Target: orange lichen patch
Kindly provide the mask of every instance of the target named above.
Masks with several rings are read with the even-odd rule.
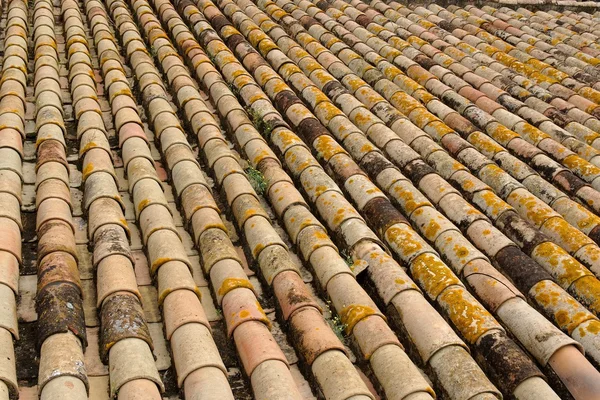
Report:
[[[575,281],[569,289],[576,297],[576,298],[597,316],[600,312],[600,282],[595,276],[587,276]]]
[[[546,280],[538,283],[530,289],[530,293],[534,298],[539,306],[547,312],[551,314],[559,328],[566,331],[569,335],[579,326],[586,321],[596,319],[593,315],[579,304],[575,299],[567,295],[559,286],[552,282]]]
[[[421,47],[427,44],[427,42],[422,39],[417,37],[418,36],[411,36],[407,38],[408,43],[412,44],[410,45],[415,45],[415,44]]]
[[[267,35],[259,29],[253,29],[245,36],[249,39],[248,40],[254,47],[258,46],[259,43],[264,40],[269,40]]]
[[[138,212],[141,212],[150,202],[150,200],[146,199],[144,199],[139,203],[137,209],[138,207]]]
[[[361,81],[363,85],[356,89],[355,95],[360,97],[361,102],[369,107],[370,107],[380,102],[386,100],[380,94],[368,87],[364,86],[367,83]]]
[[[371,25],[369,30],[376,35],[379,35],[382,31],[386,31],[386,29],[378,25]]]
[[[600,321],[589,321],[586,325],[586,327],[579,327],[577,331],[580,337],[582,338],[589,334],[590,335],[592,335],[597,336],[600,332]]]
[[[597,104],[600,104],[600,92],[588,87],[584,87],[580,89],[579,89],[578,93],[582,96],[589,100],[590,100]]]
[[[489,190],[486,190],[478,193],[485,203],[487,210],[487,214],[492,216],[494,218],[498,216],[503,212],[507,210],[513,208],[504,201],[493,192]]]
[[[468,255],[469,257],[470,251],[466,247],[458,245],[454,245],[452,249],[455,255],[459,260],[461,264],[465,262]],[[473,212],[470,211],[473,211],[478,212],[475,210],[470,210],[469,214]]]
[[[549,236],[564,249],[568,252],[572,254],[587,244],[593,244],[594,242],[584,234],[570,225],[562,218],[552,218],[542,226],[541,230]]]
[[[575,280],[587,275],[592,275],[585,267],[576,260],[570,256],[563,249],[551,242],[546,242],[536,246],[531,255],[542,264],[552,275],[563,288],[568,288]]]
[[[482,31],[478,33],[478,36],[484,40],[491,43],[492,42],[496,40],[496,37],[492,35],[487,32],[483,31]]]
[[[422,231],[426,239],[430,240],[431,241],[435,240],[440,231],[441,227],[441,226],[435,219],[431,219],[427,224],[427,225],[422,228]],[[420,210],[415,211],[415,215],[417,215],[422,212],[422,209],[418,209]]]
[[[550,65],[534,58],[530,58],[530,59],[526,61],[526,65],[527,64],[540,71],[544,70],[546,68],[550,67]]]
[[[334,37],[331,37],[325,44],[324,42],[324,46],[328,48],[332,48],[330,47],[337,43],[342,43],[342,41]]]
[[[555,79],[560,82],[569,77],[569,75],[563,72],[553,68],[547,68],[544,72],[546,75]]]
[[[352,113],[352,122],[364,132],[368,127],[374,120],[370,111],[363,107],[355,109]]]
[[[346,333],[351,334],[355,325],[363,319],[370,316],[375,315],[379,315],[386,319],[381,313],[371,307],[357,304],[353,304],[345,307],[341,310],[339,314],[342,321],[346,326]]]
[[[464,42],[461,42],[456,44],[457,48],[465,53],[472,55],[478,52],[478,50],[474,47]],[[494,50],[492,53],[498,50],[490,46],[486,46]]]
[[[519,61],[513,57],[512,57],[505,53],[500,51],[497,51],[499,52],[494,53],[493,58],[505,65],[509,66],[513,63],[515,63]]]
[[[445,53],[454,59],[460,60],[468,55],[465,52],[461,51],[455,47],[449,47],[444,50]]]
[[[401,253],[400,255],[405,259],[409,258],[414,254],[418,252],[424,248],[425,244],[424,240],[417,235],[410,227],[405,224],[397,224],[389,228],[385,233],[386,241],[389,243],[394,245]]]
[[[417,107],[422,107],[424,111],[426,109],[421,106],[419,102],[410,96],[403,92],[398,91],[390,98],[390,102],[399,110],[406,115],[410,114],[411,111]]]
[[[417,23],[421,26],[427,29],[429,29],[434,27],[437,26],[433,23],[422,19]]]
[[[457,62],[454,59],[450,58],[444,58],[444,59],[441,64],[443,67],[447,68],[451,65]]]
[[[410,45],[409,43],[401,39],[396,37],[393,37],[389,39],[389,43],[394,46],[395,50],[392,52],[398,55],[401,55],[401,51],[411,46]]]
[[[326,135],[322,135],[316,139],[314,144],[315,148],[319,154],[319,156],[328,161],[333,155],[340,153],[346,153],[344,149],[330,136]]]
[[[323,68],[320,64],[313,59],[312,58],[310,59],[304,59],[302,62],[303,66],[303,70],[308,77],[312,71],[317,70],[322,70]],[[305,56],[309,56],[307,52]]]
[[[489,124],[487,129],[486,127],[486,132],[495,140],[501,144],[505,145],[513,139],[520,136],[511,130],[500,124]]]
[[[350,91],[353,92],[357,91],[357,90],[365,85],[365,83],[363,80],[356,76],[352,75],[350,78],[346,77],[345,76],[345,81],[346,85],[350,87]]]
[[[404,189],[401,185],[395,185],[392,190],[393,190],[393,195],[403,203],[403,207],[406,214],[411,214],[415,210],[420,207],[426,205],[431,206],[430,202],[425,200],[418,202],[414,200],[414,196],[412,192]]]
[[[435,139],[437,140],[441,140],[445,135],[454,133],[454,130],[449,127],[444,123],[441,121],[434,121],[427,125],[427,132],[433,132],[432,135],[435,135]]]
[[[385,63],[380,69],[383,74],[391,80],[393,80],[395,77],[404,75],[401,70],[394,66],[390,63]]]
[[[483,47],[483,52],[487,55],[491,57],[492,57],[497,53],[501,51],[495,47],[485,44],[480,47]]]
[[[326,121],[320,121],[325,124],[332,119],[337,116],[344,116],[344,113],[336,107],[333,103],[327,101],[321,103],[315,108],[315,112],[317,112],[317,109],[321,109],[321,111],[317,113],[322,116]]]
[[[576,226],[581,230],[584,231],[590,228],[595,226],[600,225],[600,217],[599,217],[592,213],[587,211],[581,204],[575,203],[573,207],[575,207],[580,210],[581,213],[585,213],[586,217],[578,219],[576,222]]]
[[[436,117],[432,114],[424,107],[420,107],[413,110],[412,114],[414,117],[413,123],[419,127],[424,127],[428,124],[432,122],[443,122]]]
[[[287,14],[285,11],[281,10],[275,10],[272,14],[273,18],[278,21],[285,17]]]
[[[432,100],[436,99],[437,98],[425,90],[427,89],[422,88],[413,92],[412,96],[417,99],[423,104],[427,104]]]
[[[522,137],[529,142],[537,144],[542,140],[550,137],[549,135],[543,132],[537,128],[530,124],[525,122],[526,123],[521,124],[519,131]]]
[[[245,72],[241,70],[233,73],[234,79],[236,79],[236,85],[238,88],[242,88],[247,85],[250,84],[254,83],[254,82],[253,78],[245,73]]]
[[[461,333],[467,342],[473,344],[486,332],[493,329],[503,330],[502,328],[489,312],[470,295],[464,287],[454,286],[442,292],[438,298],[449,317],[455,326]]]
[[[251,104],[259,100],[265,99],[266,100],[270,99],[262,92],[252,96],[248,99],[248,103]]]
[[[340,208],[337,210],[335,215],[332,221],[334,225],[336,227],[348,218],[357,216],[357,214],[355,210],[352,206],[347,206]]]
[[[222,297],[230,291],[237,288],[247,288],[251,290],[255,290],[249,280],[240,278],[226,278],[222,283],[218,290],[218,294]]]
[[[586,179],[592,179],[600,175],[600,168],[590,163],[576,154],[568,156],[562,160],[563,165],[572,170],[576,174]]]
[[[94,171],[94,167],[93,163],[88,163],[85,167],[82,172],[82,179],[84,180]]]
[[[332,81],[332,79],[331,75],[324,70],[322,69],[318,69],[313,72],[312,71],[311,79],[318,81],[318,86],[322,87],[327,83],[331,81]]]
[[[269,40],[263,40],[259,43],[258,48],[259,52],[264,55],[268,54],[271,50],[278,49],[277,45],[271,41]]]
[[[527,67],[529,68],[525,68],[525,74],[538,83],[543,82],[550,84],[557,83],[557,80],[547,75],[541,73],[532,69],[533,68]]]
[[[483,152],[487,154],[496,154],[503,151],[503,148],[487,136],[480,132],[475,132],[470,135],[468,139],[470,143],[479,148]]]
[[[298,144],[303,143],[298,137],[298,136],[291,131],[286,129],[281,129],[276,134],[283,146],[286,148],[294,144]]]
[[[430,297],[434,299],[448,287],[454,285],[463,285],[452,271],[436,256],[430,253],[424,253],[415,258],[411,265],[411,270],[413,277],[421,286]]]
[[[514,69],[518,74],[527,75],[528,75],[529,67],[524,64],[519,62],[514,62],[510,67]]]
[[[514,190],[509,196],[507,200],[509,203],[520,210],[525,211],[525,217],[536,226],[539,227],[550,219],[557,216],[556,212],[536,197],[529,193],[523,190]],[[562,218],[554,218],[558,220]]]
[[[575,54],[575,58],[576,57],[594,66],[596,66],[600,65],[600,59],[596,58],[584,53],[580,52],[579,52]]]

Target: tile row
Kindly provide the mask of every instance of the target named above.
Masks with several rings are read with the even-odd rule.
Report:
[[[199,95],[193,80],[179,57],[168,57],[178,53],[168,40],[150,5],[145,1],[137,1],[131,5],[137,20],[142,24],[148,45],[155,49],[158,61],[180,108],[184,111],[184,118],[197,137],[200,150],[223,192],[240,231],[244,233],[246,243],[266,282],[272,287],[281,309],[286,311],[285,320],[295,335],[294,343],[299,354],[311,367],[316,381],[329,398],[339,392],[345,397],[373,398],[346,355],[344,348],[321,314],[320,307],[313,300],[288,252],[287,247],[273,227],[253,188],[218,127],[218,120],[198,104],[196,108],[191,101]],[[233,336],[242,364],[250,377],[256,398],[266,398],[294,396],[299,398],[293,381],[286,381],[282,369],[288,363],[279,349],[256,345],[257,336],[269,339],[268,324],[261,309],[257,309],[249,299],[252,288],[245,279],[231,277],[222,282],[224,275],[213,262],[204,262],[205,273],[211,276],[213,288],[222,307],[229,334]],[[201,255],[215,258],[225,266],[231,266],[233,256],[231,251],[214,252],[216,242],[225,250],[229,247],[225,241],[216,241],[220,235],[226,237],[222,229],[203,232],[203,226],[197,227],[192,219],[193,228]],[[233,116],[237,108],[232,104],[233,96],[219,96],[218,86],[210,86],[207,90],[219,111],[228,110]],[[152,2],[160,16],[175,12],[168,2]],[[185,29],[183,21],[171,20],[166,26],[178,33]],[[195,63],[210,68],[210,59],[201,52]],[[237,125],[244,125],[248,135],[253,134],[249,120],[240,120],[238,113]],[[187,50],[195,49],[194,56],[201,48],[188,42]],[[315,330],[319,332],[319,340],[309,334]],[[289,300],[293,291],[295,301]],[[204,217],[199,223],[208,223]],[[248,346],[251,341],[255,347]]]
[[[523,221],[519,221],[518,217],[512,208],[497,198],[493,192],[485,185],[469,174],[465,168],[450,158],[445,163],[438,161],[449,156],[445,153],[440,151],[425,135],[415,138],[406,133],[400,134],[408,138],[407,142],[412,143],[416,150],[421,152],[424,157],[432,167],[436,168],[443,177],[451,182],[456,183],[456,187],[461,189],[462,194],[468,198],[493,220],[512,239],[531,254],[537,262],[558,278],[562,277],[558,282],[563,282],[563,286],[569,288],[574,281],[567,284],[562,280],[568,276],[566,270],[562,270],[563,266],[571,265],[591,278],[591,287],[593,287],[595,281],[595,277],[589,275],[585,268],[572,259],[559,248],[538,232],[534,228]],[[515,268],[516,264],[509,261],[510,258],[503,255],[516,249],[510,245],[510,240],[500,247],[496,247],[498,239],[503,236],[496,231],[499,235],[491,235],[495,238],[490,240],[487,244],[483,243],[483,238],[471,235],[477,239],[474,243],[480,246],[481,250],[487,253],[489,257],[504,259],[504,263],[500,267],[508,269],[508,273],[519,286],[525,282],[521,279],[516,279],[517,276],[527,274],[526,269],[531,267],[524,268],[520,274]],[[441,208],[446,210],[447,216],[451,218],[454,216],[455,222],[458,226],[468,226],[479,219],[481,219],[470,205],[452,208],[458,200],[454,200],[446,203],[442,201]],[[554,315],[558,309],[554,310],[546,304],[543,307],[563,329],[567,330],[568,334],[573,332],[563,323],[567,321],[559,321]],[[580,315],[578,311],[583,308],[575,302],[570,312],[572,316]],[[542,240],[538,243],[523,241],[524,236],[531,238],[536,237]],[[524,235],[517,230],[511,227],[512,222],[503,219],[506,218],[515,222],[514,226],[524,230],[524,232],[531,232]],[[540,276],[529,283],[534,285],[534,281],[540,282],[546,279]],[[447,165],[460,167],[460,172],[453,169],[448,169]],[[429,171],[421,172],[417,176],[418,180]],[[527,285],[521,289],[527,293],[531,287]],[[384,87],[392,87],[393,83],[386,81]],[[462,207],[464,217],[461,218],[458,210]],[[537,251],[529,252],[537,246],[535,245],[542,245]],[[551,251],[545,252],[540,252],[545,246]],[[582,286],[587,293],[588,286],[581,282]],[[557,258],[561,258],[565,261],[557,264]],[[564,299],[566,300],[571,298],[563,292]],[[490,235],[494,230],[484,229]],[[594,320],[593,314],[584,312]],[[440,199],[440,195],[434,195],[432,198]],[[430,143],[426,145],[420,145],[419,142]],[[458,146],[459,150],[464,150],[465,146],[462,149]],[[453,199],[451,195],[447,200]],[[447,184],[446,188],[452,189]],[[503,213],[504,218],[499,218]],[[468,213],[464,212],[468,210],[472,210]],[[593,326],[596,322],[590,322]],[[542,272],[538,265],[537,269]],[[501,249],[506,245],[506,249]],[[561,268],[556,268],[559,264]],[[587,300],[585,304],[590,304]],[[402,131],[406,132],[407,128]]]
[[[564,12],[452,5],[407,6],[393,0],[58,0],[8,1],[0,93],[0,269],[0,399],[18,397],[17,368],[13,340],[18,338],[17,311],[27,299],[18,281],[23,255],[22,234],[36,239],[21,216],[23,182],[35,183],[37,254],[37,392],[42,399],[85,399],[99,394],[94,380],[101,367],[110,399],[159,399],[179,390],[182,399],[238,398],[231,368],[239,366],[256,399],[308,399],[305,378],[318,399],[500,399],[593,399],[600,390],[600,107],[600,32],[596,28],[598,15],[563,8]],[[173,379],[154,359],[173,359]],[[141,278],[139,255],[146,253],[149,274]],[[223,320],[216,323],[212,296]],[[35,135],[35,149],[26,141],[28,132]],[[154,283],[150,305],[145,286]],[[88,245],[91,261],[81,251]]]
[[[308,94],[306,99],[305,97],[305,101],[310,104],[318,103],[315,107],[315,112],[318,113],[320,107],[323,109],[327,108],[323,106],[324,101],[323,98],[318,98],[315,96],[308,97]],[[297,92],[303,94],[310,91],[306,89],[311,87],[308,83],[301,84],[303,83],[297,83]],[[290,81],[293,81],[294,74],[289,72],[288,71],[284,72],[280,69],[279,73],[283,76],[289,76]],[[345,136],[347,132],[342,133],[344,134],[340,134],[341,138],[340,140],[349,141],[350,135]],[[331,117],[335,114],[329,110],[330,112],[326,114],[323,118],[328,119],[332,121]],[[360,148],[364,152],[366,152],[365,149],[368,146],[359,146],[357,145],[352,147],[356,149]],[[437,237],[434,232],[433,238],[429,237],[427,238],[434,242]],[[262,37],[258,36],[259,40],[263,43],[267,40]],[[311,72],[315,72],[315,68],[313,63],[310,69]],[[300,74],[294,75],[298,80],[302,79]],[[268,45],[264,45],[266,49],[272,50],[273,48]],[[350,122],[348,120],[344,126],[346,127],[351,126]],[[280,62],[284,62],[281,57],[275,57]],[[255,47],[262,49],[259,44],[254,44]],[[336,134],[336,132],[332,130],[332,133]],[[350,191],[350,190],[346,184],[346,188]],[[365,157],[364,153],[360,155]],[[348,104],[348,102],[346,99],[345,103]],[[247,9],[243,10],[247,13]],[[376,121],[371,121],[372,124]],[[321,76],[319,79],[322,79],[322,74]],[[417,222],[416,225],[420,225]],[[245,26],[250,26],[249,24]],[[347,113],[350,115],[350,112]],[[360,154],[360,151],[357,152]],[[593,371],[593,368],[590,369]],[[317,99],[315,102],[315,98]],[[569,297],[567,294],[567,298]],[[323,120],[320,121],[324,122]],[[426,237],[426,232],[425,235]]]
[[[228,96],[234,100],[237,110],[219,107],[222,115],[228,122],[235,140],[255,168],[262,172],[268,184],[265,190],[278,216],[284,223],[287,233],[315,274],[321,288],[326,292],[339,316],[346,326],[346,330],[355,340],[359,351],[370,364],[384,390],[397,396],[416,395],[429,399],[430,388],[407,358],[394,334],[386,324],[383,315],[357,282],[318,218],[311,213],[309,206],[294,185],[293,181],[284,171],[267,143],[253,127],[234,93],[238,93],[245,98],[254,98],[248,105],[252,110],[251,115],[263,122],[258,124],[263,134],[268,130],[270,136],[294,137],[280,115],[273,109],[268,97],[230,51],[192,2],[180,2],[178,6],[218,68],[222,68],[226,82],[215,67],[199,65],[190,58],[199,79],[207,84],[218,105]],[[305,164],[307,169],[303,184],[311,185],[308,194],[318,205],[319,197],[330,191],[329,195],[341,196],[341,191],[324,173],[322,169]],[[327,398],[332,397],[333,390],[350,395],[352,387],[343,388],[344,382],[338,378],[327,387],[321,384],[321,389]],[[195,41],[190,32],[179,31],[175,41],[184,49],[186,42]],[[349,228],[357,229],[358,220],[345,225],[342,220],[339,228],[345,231]],[[353,237],[347,236],[346,246],[352,247],[361,236],[355,233]],[[320,189],[311,179],[316,179],[323,184],[330,184],[331,188]],[[165,18],[171,21],[180,19],[173,10]],[[283,309],[285,314],[296,315],[297,304],[290,309]],[[327,218],[331,220],[339,209],[330,208]],[[312,364],[314,372],[319,359],[314,357],[306,363]],[[393,376],[405,376],[402,382],[397,382]],[[292,173],[297,175],[306,172],[301,169]],[[362,227],[360,233],[369,233]],[[227,83],[233,89],[233,93],[228,89]],[[290,279],[286,275],[280,279]]]
[[[78,261],[70,191],[70,171],[67,160],[66,131],[59,74],[59,57],[56,40],[54,7],[52,1],[38,0],[33,3],[32,21],[33,31],[35,118],[36,146],[36,228],[38,240],[37,253],[37,271],[38,281],[36,297],[36,310],[38,314],[37,344],[39,353],[38,391],[41,397],[54,397],[71,396],[78,399],[87,396],[89,385],[83,354],[87,343],[81,282],[78,267]],[[26,60],[27,52],[27,47],[22,52],[22,57]]]
[[[459,95],[449,88],[439,100],[431,94],[422,86],[405,75],[396,65],[402,66],[397,57],[394,61],[395,65],[389,63],[381,56],[389,49],[376,47],[380,50],[375,51],[377,59],[376,66],[385,77],[397,84],[397,86],[386,86],[386,96],[418,126],[422,129],[428,130],[443,143],[449,128],[461,135],[467,137],[466,141],[457,139],[462,145],[443,145],[456,155],[467,148],[459,160],[472,168],[485,183],[489,185],[505,200],[514,207],[535,226],[539,228],[578,260],[593,270],[597,268],[594,264],[600,249],[592,239],[576,228],[585,215],[597,218],[581,207],[562,208],[563,214],[567,214],[571,211],[581,210],[581,214],[575,217],[569,217],[571,224],[543,202],[551,203],[559,197],[565,197],[557,189],[545,183],[537,176],[532,174],[527,164],[521,162],[515,157],[506,159],[507,152],[500,145],[504,145],[513,150],[517,147],[529,148],[525,157],[526,162],[535,164],[537,159],[548,167],[553,164],[545,153],[535,149],[515,133],[498,123],[485,124],[488,129],[480,130],[469,121],[452,112],[451,108],[441,101],[456,105],[451,99]],[[576,182],[577,178],[571,171],[560,167],[556,169],[550,167],[546,169],[550,177],[566,173],[558,182]],[[327,12],[356,31],[362,29],[338,10],[328,7]],[[491,162],[486,154],[502,161],[502,166],[513,173],[522,183],[502,169],[491,166],[498,173],[489,173],[486,169]],[[594,198],[598,193],[596,190],[580,182],[576,185]],[[423,67],[404,56],[403,59],[413,63],[410,67],[428,73]],[[462,113],[479,109],[476,105],[468,103]],[[359,48],[362,56],[374,52],[368,45],[367,49]],[[501,137],[488,136],[490,129],[497,133]],[[370,37],[383,46],[385,42],[372,36]],[[570,200],[565,198],[566,203],[573,204]],[[519,151],[515,155],[524,156]],[[392,101],[394,95],[398,100]]]
[[[222,398],[233,398],[226,376],[227,371],[211,334],[211,328],[200,300],[200,292],[191,273],[192,264],[185,250],[161,183],[138,110],[138,105],[126,75],[115,36],[112,31],[113,24],[101,2],[87,0],[85,7],[104,81],[104,90],[108,95],[129,188],[134,207],[135,218],[139,225],[142,243],[146,250],[151,274],[157,285],[158,303],[162,310],[166,338],[169,342],[179,385],[193,389],[208,379],[213,382],[212,387],[202,387],[203,392]],[[148,119],[156,137],[161,139],[163,155],[168,162],[174,177],[178,175],[173,169],[175,162],[181,167],[188,163],[189,173],[178,174],[187,186],[176,190],[181,191],[187,187],[192,195],[208,190],[179,123],[168,126],[176,117],[165,95],[159,96],[164,86],[159,76],[155,71],[145,47],[134,47],[130,45],[125,47],[137,77],[145,76],[137,81],[141,93],[147,91],[158,94],[153,96],[144,95],[145,105],[164,112],[170,111],[171,115],[163,115],[157,120],[154,114]],[[132,384],[120,387],[111,382],[111,392],[116,393],[119,389],[128,391],[126,395],[120,392],[119,396],[135,396],[145,392],[145,398],[160,398],[160,394],[143,387],[147,381],[161,383],[155,379],[155,365],[140,358],[139,352],[133,352],[129,360],[136,379]],[[136,26],[121,19],[115,19],[115,28],[120,36],[139,35]],[[128,14],[126,6],[121,3],[111,3],[112,9]],[[143,333],[138,329],[137,336]]]
[[[108,364],[111,396],[119,393],[120,398],[130,398],[136,393],[143,391],[148,399],[160,399],[159,389],[164,389],[154,361],[152,339],[145,319],[141,301],[142,297],[137,285],[134,269],[135,261],[129,243],[130,232],[124,214],[125,207],[119,193],[117,176],[98,97],[90,49],[81,12],[78,3],[72,0],[61,1],[62,22],[64,26],[70,86],[77,135],[84,188],[82,210],[88,221],[88,239],[93,248],[92,266],[95,272],[96,286],[96,303],[100,317],[99,354],[102,361]],[[112,102],[115,106],[123,98],[111,97]]]
[[[501,266],[508,261],[502,253],[498,254],[494,248],[498,243],[493,242],[483,243],[477,238],[482,230],[495,229],[490,223],[476,208],[460,197],[460,193],[427,166],[412,149],[394,150],[399,145],[388,139],[387,143],[378,138],[370,131],[376,143],[386,143],[382,147],[396,165],[402,167],[411,178],[416,176],[410,171],[419,168],[429,170],[417,177],[419,188],[447,214],[466,234],[472,242]],[[471,273],[463,269],[476,259],[487,259],[470,242],[460,235],[459,229],[432,207],[431,203],[409,182],[395,182],[391,185],[381,180],[382,187],[388,187],[389,195],[395,199],[405,215],[409,216],[415,226],[419,227],[422,235],[435,244],[440,252],[450,263],[458,274],[465,273],[467,279]],[[349,104],[351,98],[356,105],[357,100],[348,95],[338,95],[334,100],[340,105]],[[312,58],[312,64],[308,64],[310,56],[304,52],[304,62],[297,61],[299,65],[310,65],[313,72],[317,71],[318,63]],[[492,293],[482,282],[476,282],[472,279],[476,291],[480,296],[487,292]],[[556,246],[546,239],[544,246],[553,257],[558,257]],[[326,85],[336,80],[331,76],[323,80],[327,74],[321,66],[320,76],[321,82]],[[528,263],[528,268],[536,268],[541,274],[538,283],[548,279],[539,265]],[[369,93],[364,80],[359,93],[368,94],[377,100],[377,93]],[[280,16],[284,16],[283,11],[271,3],[265,8],[272,12],[279,12]],[[355,109],[350,114],[368,116],[368,111]],[[409,162],[404,161],[396,154],[412,154]],[[520,279],[515,279],[519,275],[514,272],[510,275],[520,286],[524,282]],[[488,263],[485,267],[478,265],[479,270],[495,271]],[[297,35],[306,39],[306,32],[299,26],[295,31],[305,36]],[[552,283],[559,290],[566,301],[575,301]],[[279,42],[286,42],[289,47],[294,42],[287,38],[279,38]],[[517,251],[513,242],[505,251]],[[373,125],[379,120],[371,114],[369,118]],[[563,253],[566,258],[565,263],[570,264],[577,263],[573,260],[567,261],[570,257]],[[344,81],[352,71],[343,71]],[[385,100],[378,99],[379,106],[382,110]],[[580,305],[573,310],[574,315],[582,309]],[[312,42],[315,52],[319,51],[318,45]],[[526,286],[522,289],[526,293],[531,289]],[[408,191],[411,195],[400,195],[404,191]],[[287,19],[287,25],[290,26],[291,20]],[[297,48],[294,54],[301,54]],[[505,283],[507,289],[512,285]],[[414,203],[407,203],[407,198]],[[512,218],[517,218],[512,211]],[[501,276],[496,272],[491,275]],[[386,104],[387,110],[392,107]],[[496,238],[502,237],[500,232]],[[360,78],[354,78],[357,83]],[[385,131],[380,126],[379,131]],[[491,309],[498,307],[497,303]],[[348,85],[349,91],[353,87]],[[378,180],[374,173],[374,180]],[[321,60],[326,58],[320,55]],[[398,134],[403,135],[399,129]],[[388,138],[394,136],[388,134]]]
[[[0,352],[4,355],[0,359],[0,399],[16,398],[18,388],[13,340],[20,338],[17,323],[17,298],[19,287],[19,271],[22,260],[21,232],[23,228],[21,218],[22,188],[23,178],[22,159],[24,154],[23,143],[25,136],[24,120],[25,116],[25,93],[27,78],[28,47],[27,40],[29,29],[27,16],[28,12],[26,3],[18,0],[10,3],[7,11],[8,15],[4,43],[4,57],[2,65],[2,78],[0,82],[0,118],[1,122],[0,137],[0,238],[0,302],[1,306],[0,319]]]

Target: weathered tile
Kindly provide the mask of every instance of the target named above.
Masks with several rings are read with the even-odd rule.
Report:
[[[309,382],[305,379],[297,365],[298,364],[290,365],[290,369],[293,378],[304,400],[316,400],[316,398],[313,394]]]
[[[96,302],[96,290],[95,285],[93,280],[90,279],[86,280],[82,280],[81,283],[83,294],[83,305],[84,309],[85,321],[87,327],[94,327],[99,326],[99,322],[97,313]]]
[[[73,221],[75,228],[75,239],[77,245],[84,245],[88,243],[87,232],[87,223],[85,219],[81,217],[73,217]]]
[[[147,322],[159,322],[162,320],[160,312],[158,305],[157,296],[157,291],[155,287],[150,285],[145,286],[139,286],[139,289],[142,296],[142,302],[145,316]]]
[[[177,230],[182,240],[187,256],[198,255],[198,251],[194,248],[195,246],[191,237],[187,231],[185,229],[181,228],[177,228]]]
[[[212,296],[208,287],[199,287],[201,294],[201,302],[207,317],[209,321],[217,321],[222,319],[222,315],[221,311],[216,309],[213,300]]]
[[[78,169],[76,165],[70,164],[69,165],[69,171],[70,185],[71,187],[75,187],[77,188],[81,186],[82,182],[82,174]]]
[[[183,220],[181,215],[177,209],[177,206],[175,202],[170,202],[168,203],[169,209],[170,209],[173,216],[173,219],[176,227],[181,228],[184,226]]]
[[[85,353],[85,363],[88,376],[101,376],[108,375],[108,366],[104,365],[100,359],[99,350],[99,328],[95,327],[90,327],[86,329],[88,344]]]
[[[108,374],[104,376],[95,376],[89,377],[89,383],[90,387],[89,400],[110,400],[109,391],[109,379]]]
[[[32,322],[37,320],[37,313],[35,307],[35,300],[37,289],[37,275],[27,275],[19,277],[19,297],[17,305],[17,314],[20,322]]]
[[[20,386],[19,389],[19,400],[38,400],[38,393],[37,386],[28,387]]]
[[[73,208],[72,215],[75,217],[82,217],[83,215],[82,204],[83,196],[83,192],[80,190],[76,188],[71,188],[70,193],[71,191],[71,200]]]
[[[77,245],[78,266],[80,277],[80,279],[94,279],[94,271],[92,261],[92,255],[88,249],[88,245]]]
[[[136,224],[131,223],[130,225],[129,223],[130,233],[130,246],[131,250],[142,250],[143,246],[139,230]]]
[[[147,258],[144,252],[140,250],[131,251],[135,261],[134,267],[135,271],[136,279],[138,286],[151,285],[152,281],[150,274],[150,269],[148,263]]]
[[[149,323],[148,326],[151,335],[154,348],[153,352],[155,357],[157,369],[162,371],[170,368],[171,364],[171,359],[170,354],[166,340],[164,334],[164,329],[162,323]]]
[[[210,285],[204,276],[201,264],[200,257],[198,256],[188,256],[192,266],[192,275],[197,286],[201,287],[205,287]]]

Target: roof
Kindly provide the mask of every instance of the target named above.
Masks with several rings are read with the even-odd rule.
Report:
[[[410,5],[392,0],[46,0],[10,0],[2,4],[1,31],[0,128],[0,399],[271,399],[597,399],[600,388],[600,32],[595,2],[501,1],[482,6],[429,3]]]

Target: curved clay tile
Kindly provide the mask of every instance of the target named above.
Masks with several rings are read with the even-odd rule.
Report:
[[[0,17],[4,40],[0,85],[0,332],[0,400],[37,395],[43,399],[118,398],[122,400],[171,398],[200,399],[423,399],[594,399],[600,391],[600,34],[595,3],[557,0],[551,6],[530,0],[501,0],[478,7],[467,3],[410,5],[392,0],[59,0],[7,1]],[[19,283],[17,275],[37,273],[36,312],[26,312],[34,292],[31,275]]]

